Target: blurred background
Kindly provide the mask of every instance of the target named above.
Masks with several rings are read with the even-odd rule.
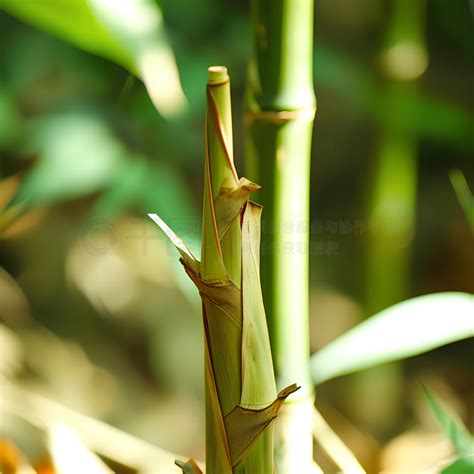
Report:
[[[177,261],[177,255],[145,213],[158,213],[199,254],[206,76],[208,65],[225,64],[231,73],[237,170],[244,175],[243,101],[247,64],[253,46],[248,0],[202,0],[192,5],[183,0],[161,0],[160,6],[188,105],[178,116],[170,103],[159,113],[150,99],[144,84],[120,66],[85,51],[0,10],[0,208],[4,208],[0,239],[0,370],[21,390],[41,394],[166,449],[204,459],[204,437],[202,333],[199,298]],[[437,291],[474,291],[474,239],[452,184],[463,174],[472,189],[474,181],[474,2],[438,0],[317,0],[315,7],[315,85],[318,107],[314,131],[311,183],[311,298],[312,348],[313,352],[373,313],[409,297]],[[408,360],[321,384],[316,393],[322,413],[369,471],[421,472],[450,452],[420,396],[418,379],[427,380],[472,428],[474,421],[474,348],[469,339]],[[2,414],[1,436],[14,441],[30,459],[39,459],[45,451],[43,433],[27,420]],[[315,451],[326,473],[334,469],[323,453]]]

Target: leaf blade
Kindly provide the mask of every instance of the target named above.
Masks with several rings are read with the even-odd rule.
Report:
[[[472,474],[474,471],[474,454],[459,458],[452,463],[441,471],[441,474]]]
[[[474,296],[466,293],[448,292],[422,296],[408,300],[384,310],[353,328],[312,356],[311,361],[311,368],[314,382],[318,384],[335,377],[351,373],[384,363],[420,354],[449,343],[474,336]]]
[[[118,63],[142,79],[153,102],[162,115],[169,117],[180,114],[187,103],[181,87],[176,62],[165,31],[161,11],[154,0],[123,0],[119,2],[112,0],[28,0],[1,0],[0,8],[19,19],[69,42],[82,49]]]
[[[469,188],[468,184],[464,175],[459,169],[453,169],[449,174],[451,182],[457,196],[460,205],[464,213],[472,231],[474,234],[474,197],[471,192]]]
[[[463,457],[464,456],[472,455],[474,451],[474,441],[468,430],[457,416],[456,414],[450,413],[443,406],[437,396],[422,383],[422,388],[425,399],[429,406],[442,430],[450,441],[459,456]]]

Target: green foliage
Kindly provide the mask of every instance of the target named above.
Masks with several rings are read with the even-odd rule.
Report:
[[[472,474],[474,471],[474,454],[470,454],[472,455],[461,457],[459,458],[447,467],[441,471],[441,474]]]
[[[194,214],[195,210],[190,193],[186,187],[186,182],[174,165],[161,160],[156,163],[152,162],[144,156],[129,154],[119,169],[110,185],[98,199],[92,209],[92,213],[104,217],[113,217],[128,209],[133,208],[143,212],[158,210],[163,217],[170,221],[188,218]],[[166,205],[169,201],[174,203],[172,208]],[[156,181],[160,181],[160,186],[156,186]]]
[[[238,104],[250,51],[250,24],[245,3],[202,0],[198,9],[190,8],[187,0],[161,0],[161,4],[179,63],[182,78],[192,109],[179,126],[158,116],[143,87],[133,80],[120,92],[128,72],[74,48],[71,44],[121,65],[141,77],[137,64],[137,42],[129,41],[128,24],[118,28],[122,16],[108,13],[129,0],[92,2],[85,0],[0,0],[0,77],[0,171],[3,177],[24,178],[25,187],[19,195],[34,204],[52,204],[86,196],[72,206],[63,206],[37,220],[34,214],[25,217],[26,226],[2,242],[2,265],[14,278],[17,274],[34,311],[33,318],[60,334],[67,333],[90,353],[101,352],[95,363],[121,367],[114,376],[121,398],[132,401],[111,414],[90,401],[86,411],[108,417],[125,429],[149,430],[149,438],[158,445],[165,425],[168,439],[185,443],[194,436],[192,428],[178,434],[169,432],[169,423],[158,424],[146,405],[156,399],[156,380],[161,393],[177,386],[171,381],[185,370],[182,384],[186,398],[199,381],[202,370],[192,370],[202,359],[186,362],[196,349],[192,344],[171,349],[172,339],[183,333],[193,341],[197,330],[186,319],[192,311],[181,300],[170,276],[166,261],[127,255],[129,266],[150,264],[161,282],[135,281],[139,292],[127,311],[114,320],[97,316],[85,299],[63,289],[63,260],[73,243],[63,238],[66,226],[81,225],[80,219],[89,213],[110,218],[126,211],[158,213],[174,227],[176,217],[197,216],[192,199],[199,207],[198,196],[202,150],[202,119],[205,101],[201,86],[208,63],[227,63],[234,69],[234,86]],[[382,28],[382,10],[378,2],[348,3],[342,8],[319,5],[316,80],[321,99],[314,153],[313,188],[313,218],[355,218],[358,199],[347,199],[366,187],[366,160],[373,149],[374,127],[388,126],[423,138],[420,149],[420,212],[417,224],[417,256],[429,265],[417,269],[414,289],[423,280],[431,288],[443,288],[454,271],[460,277],[452,283],[457,287],[469,288],[469,272],[465,272],[469,246],[451,232],[455,207],[446,177],[447,167],[459,166],[469,180],[472,174],[471,163],[463,151],[472,147],[472,114],[468,113],[469,97],[468,60],[472,55],[472,32],[468,2],[429,2],[430,57],[434,60],[418,88],[407,92],[397,87],[388,95],[385,80],[376,76],[377,59],[374,55],[374,28]],[[357,241],[355,234],[339,239],[339,256],[315,256],[316,284],[328,284],[340,291],[356,295],[361,275],[346,268],[357,268],[358,253],[347,248]],[[453,253],[446,272],[430,274],[449,235]],[[41,386],[41,390],[62,398],[61,381],[42,356],[52,387]],[[446,148],[433,154],[444,157],[443,163],[432,163],[429,147],[441,143]],[[9,18],[3,11],[54,35],[50,37]],[[181,401],[173,426],[182,426],[187,412]],[[115,446],[97,429],[86,440],[97,438],[107,448]],[[470,458],[456,460],[450,472],[463,472]],[[122,455],[133,455],[132,443],[128,439],[119,450]],[[83,114],[84,105],[91,104],[103,114]],[[8,318],[22,317],[20,311],[8,308]],[[155,413],[167,411],[159,397]],[[134,1],[136,5],[157,6],[151,1]],[[114,390],[109,391],[107,404],[114,404]],[[155,458],[147,452],[139,458],[149,462]],[[241,140],[236,140],[237,157],[241,157]],[[66,108],[71,113],[59,116],[56,111]],[[155,372],[150,371],[149,359],[154,359]],[[30,413],[49,415],[42,408]],[[67,392],[82,394],[82,387]],[[17,402],[23,414],[26,404]],[[268,206],[262,215],[268,220]],[[318,332],[328,330],[318,324]],[[400,428],[408,420],[400,418]],[[263,177],[272,175],[264,168]],[[237,127],[236,137],[244,133]]]
[[[453,446],[459,458],[443,470],[441,474],[472,474],[474,471],[474,439],[457,415],[448,411],[442,404],[436,395],[424,385],[422,383],[422,388],[424,396],[429,406],[442,430]]]
[[[33,25],[68,41],[85,50],[104,57],[118,63],[140,77],[144,82],[153,101],[162,114],[172,116],[181,110],[185,101],[180,85],[174,57],[167,40],[161,12],[154,0],[126,0],[119,2],[112,0],[103,0],[99,2],[92,0],[0,0],[0,8],[25,22]]]
[[[474,116],[461,107],[428,95],[415,89],[408,90],[401,85],[389,88],[385,85],[378,82],[376,76],[355,60],[327,46],[319,45],[315,59],[316,63],[317,79],[323,87],[335,92],[337,96],[347,104],[346,111],[350,112],[351,108],[357,115],[363,114],[376,122],[400,131],[439,142],[444,142],[462,149],[470,150],[474,144]],[[387,107],[387,98],[391,102]]]
[[[0,125],[1,123],[0,132],[0,151],[12,144],[18,136],[21,125],[21,119],[16,105],[12,96],[9,95],[5,89],[3,84],[0,83]]]
[[[135,209],[142,213],[155,209],[170,222],[191,217],[195,212],[191,197],[183,177],[178,171],[176,165],[163,160],[155,163],[146,156],[132,153],[98,114],[74,111],[46,116],[27,122],[26,128],[29,138],[27,145],[21,151],[28,156],[33,155],[36,159],[32,167],[23,179],[20,190],[9,206],[21,204],[23,211],[45,205],[52,205],[69,200],[99,193],[90,211],[92,215],[104,218],[112,218],[127,210]],[[193,234],[190,238],[195,248],[197,236]],[[171,209],[167,204],[171,201],[175,203]],[[158,181],[163,184],[156,186]]]
[[[435,394],[425,386],[422,383],[422,389],[426,400],[431,410],[435,416],[442,430],[449,440],[455,449],[457,454],[461,457],[473,455],[474,450],[474,441],[471,435],[460,419],[454,413],[450,413],[441,403]]]
[[[471,193],[465,177],[461,171],[457,169],[451,171],[450,176],[451,182],[453,187],[455,191],[459,202],[462,208],[470,226],[474,234],[474,197]]]
[[[25,179],[16,201],[25,203],[29,206],[36,206],[62,200],[85,195],[103,188],[113,179],[115,174],[124,163],[125,151],[123,147],[106,126],[98,117],[88,114],[71,113],[41,118],[29,124],[28,131],[30,137],[26,151],[35,154],[39,157]]]
[[[0,7],[9,13],[25,22],[45,30],[55,35],[67,40],[88,51],[110,59],[128,68],[134,68],[133,61],[126,49],[108,30],[96,17],[90,7],[87,0],[35,0],[26,2],[22,0],[1,0]]]
[[[395,305],[378,313],[341,336],[313,355],[311,360],[313,380],[318,384],[338,376],[351,373],[384,363],[420,354],[449,343],[474,336],[474,295],[451,292],[427,295],[411,299]]]

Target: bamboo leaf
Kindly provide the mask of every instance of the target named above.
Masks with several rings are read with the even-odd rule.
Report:
[[[450,179],[453,187],[455,191],[459,202],[462,208],[470,226],[473,233],[474,233],[474,197],[471,192],[467,183],[466,179],[464,175],[459,169],[455,169],[450,172]]]
[[[470,455],[459,458],[447,467],[442,470],[440,474],[472,474],[474,471],[474,454],[470,454]]]
[[[466,293],[449,292],[426,295],[405,301],[382,311],[352,329],[332,342],[312,356],[311,364],[314,383],[321,383],[335,377],[365,369],[379,364],[401,359],[423,353],[443,345],[474,336],[474,296]]]
[[[146,85],[149,95],[160,112],[164,115],[170,117],[180,112],[186,101],[180,85],[178,73],[173,53],[168,42],[160,9],[154,0],[10,0],[0,0],[0,8],[23,21],[45,30],[85,50],[116,62],[140,77]]]
[[[442,430],[456,450],[457,454],[462,457],[474,454],[474,440],[470,433],[459,418],[455,413],[450,413],[441,403],[434,393],[422,384],[422,388],[424,396],[430,408],[437,420]]]

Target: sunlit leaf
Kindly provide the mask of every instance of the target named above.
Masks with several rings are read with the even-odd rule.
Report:
[[[178,73],[173,53],[169,45],[164,27],[162,13],[154,0],[16,0],[0,0],[0,7],[23,21],[45,30],[86,50],[116,62],[136,74],[143,80],[154,103],[163,115],[170,116],[180,112],[186,102],[180,85]]]
[[[338,376],[351,373],[384,363],[420,354],[449,343],[474,336],[474,295],[453,292],[426,295],[408,300],[384,310],[355,327],[329,344],[313,356],[311,362],[314,383],[320,383]]]

